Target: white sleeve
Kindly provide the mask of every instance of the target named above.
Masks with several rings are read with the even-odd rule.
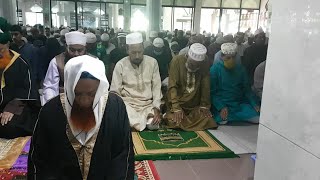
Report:
[[[43,105],[53,98],[59,95],[59,83],[60,79],[56,61],[55,57],[54,59],[52,59],[50,63],[44,80],[43,85],[43,101],[44,99]]]
[[[111,84],[110,91],[112,91],[118,94],[119,95],[121,95],[121,92],[123,88],[123,80],[122,76],[123,71],[121,61],[117,63],[114,69],[114,70],[112,78],[112,82]]]
[[[153,72],[152,85],[153,101],[153,107],[155,107],[159,109],[160,110],[162,96],[161,87],[161,80],[159,70],[158,64],[156,60],[153,61],[155,61],[154,66]]]

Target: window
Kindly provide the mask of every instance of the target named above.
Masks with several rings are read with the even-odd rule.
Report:
[[[240,1],[242,0],[222,0],[222,7],[227,8],[240,8]]]
[[[134,4],[137,5],[135,4],[140,5],[146,5],[146,0],[131,0],[131,4]]]
[[[173,0],[162,0],[162,6],[173,6]]]
[[[201,11],[200,31],[200,32],[207,31],[205,32],[210,32],[216,34],[217,34],[219,29],[219,25],[220,9],[210,9],[202,8]]]
[[[105,14],[105,9],[100,9],[100,3],[82,2],[84,3],[78,3],[78,22],[79,26],[83,27],[92,28],[96,28],[100,27],[100,22],[101,16],[104,16]]]
[[[231,9],[223,9],[222,17],[221,22],[221,31],[225,34],[230,34],[228,33],[234,34],[238,32],[239,20],[240,13],[240,9],[235,10]]]
[[[194,5],[194,0],[176,0],[175,2],[175,6],[188,7],[193,7]]]
[[[218,0],[202,0],[202,7],[220,7],[220,2],[222,1]]]
[[[261,0],[242,0],[242,8],[248,8],[255,9],[259,9],[260,1]]]
[[[167,30],[171,31],[173,30],[172,27],[172,17],[173,13],[172,15],[173,8],[171,7],[163,7],[162,10],[163,8],[162,23],[162,28],[163,30]]]
[[[253,29],[251,30],[257,29],[257,25],[259,16],[259,10],[247,10],[243,9],[241,14],[240,29],[241,32],[245,32],[249,28]]]
[[[174,8],[174,28],[172,29],[177,29],[187,31],[187,30],[191,30],[192,26],[192,19],[193,15],[192,12],[192,8]]]
[[[109,22],[108,26],[111,28],[119,29],[119,28],[123,29],[124,28],[124,24],[123,7],[124,9],[123,4],[107,4],[106,7],[107,7],[106,12],[106,17],[104,18],[108,18]]]
[[[52,1],[51,3],[52,7],[51,11],[52,15],[52,25],[55,27],[65,26],[65,27],[69,26],[72,27],[76,27],[75,7],[75,3],[74,2],[66,1]]]
[[[136,5],[131,5],[131,25],[130,30],[133,31],[146,31],[148,27],[149,22],[146,14],[146,6]]]
[[[27,12],[25,13],[26,19],[26,24],[32,26],[33,26],[37,24],[42,24],[43,26],[43,13]]]

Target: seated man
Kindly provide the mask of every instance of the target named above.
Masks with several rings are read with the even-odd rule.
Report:
[[[122,97],[127,108],[130,124],[134,128],[139,131],[143,131],[147,126],[150,130],[159,128],[160,118],[160,108],[162,95],[161,92],[161,82],[158,64],[154,58],[144,55],[143,40],[141,33],[133,33],[126,36],[127,49],[129,56],[124,58],[117,63],[114,70],[112,83],[111,87],[111,91],[114,91]]]
[[[263,87],[264,81],[265,69],[266,65],[266,61],[263,61],[263,62],[259,64],[255,70],[254,77],[254,83],[252,87],[253,91],[254,93],[255,91],[256,96],[259,97],[260,101],[262,99]]]
[[[64,92],[50,101],[42,108],[32,139],[29,157],[28,168],[28,179],[55,180],[71,180],[90,179],[94,180],[105,179],[128,179],[133,180],[134,172],[134,158],[131,134],[126,108],[121,98],[112,93],[108,93],[109,84],[105,75],[105,69],[103,63],[99,60],[90,56],[84,55],[72,59],[66,64],[64,74],[65,89]]]
[[[153,45],[146,48],[144,52],[144,54],[154,58],[157,60],[159,67],[160,74],[161,80],[162,81],[166,78],[168,77],[168,70],[171,59],[172,61],[172,56],[170,51],[169,48],[165,47],[164,42],[161,38],[155,38],[153,42]]]
[[[245,69],[241,64],[237,64],[235,60],[236,56],[237,45],[234,43],[224,43],[221,48],[222,55],[221,56],[222,60],[213,65],[210,70],[211,82],[211,101],[214,106],[213,111],[215,115],[216,122],[220,124],[224,124],[231,121],[247,121],[257,123],[259,120],[259,113],[260,109],[255,101],[255,97],[250,88],[247,75]]]
[[[30,67],[26,60],[21,57],[18,53],[9,49],[9,44],[11,39],[9,30],[10,26],[5,19],[0,17],[0,80],[1,84],[0,99],[0,138],[5,138],[9,139],[24,136],[28,136],[32,134],[39,110],[40,110],[40,103],[37,107],[38,97],[34,82],[32,78]],[[31,107],[32,104],[36,106]]]
[[[43,88],[42,105],[46,103],[51,99],[59,95],[59,93],[62,93],[64,84],[63,80],[64,80],[63,76],[64,68],[65,64],[69,59],[86,54],[86,37],[83,33],[75,31],[73,32],[68,33],[64,36],[66,37],[66,42],[67,46],[66,51],[58,55],[54,58],[51,61],[48,68],[43,84]]]
[[[166,122],[169,128],[180,128],[189,131],[194,131],[208,129],[217,127],[212,117],[210,110],[210,82],[208,61],[205,60],[207,51],[204,45],[197,43],[191,45],[187,56],[183,55],[176,56],[172,61],[170,65],[169,76],[168,99],[168,110],[165,116]]]

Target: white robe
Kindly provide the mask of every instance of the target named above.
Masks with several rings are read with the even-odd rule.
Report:
[[[119,61],[116,65],[113,73],[113,77],[110,91],[116,92],[120,96],[122,97],[124,102],[126,105],[130,123],[130,126],[140,131],[144,130],[146,126],[147,122],[147,116],[150,114],[154,114],[153,108],[157,108],[160,109],[162,95],[161,92],[161,80],[157,61],[153,58],[145,55],[143,60],[139,66],[139,67],[130,63],[129,57],[126,57]]]
[[[41,104],[43,105],[53,98],[59,95],[59,83],[60,79],[59,72],[57,66],[56,58],[53,58],[50,63],[47,71],[46,76],[43,82],[43,92],[41,96]]]

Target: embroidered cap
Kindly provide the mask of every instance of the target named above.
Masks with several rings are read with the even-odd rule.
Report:
[[[225,43],[223,44],[222,44],[221,48],[221,52],[225,55],[235,55],[237,51],[236,52],[237,46],[237,44],[233,43]]]
[[[199,43],[196,43],[191,45],[189,51],[188,50],[188,55],[192,60],[199,61],[203,61],[206,57],[207,50],[205,46]]]
[[[158,48],[162,48],[164,45],[164,41],[160,38],[155,38],[153,42],[153,45]]]

